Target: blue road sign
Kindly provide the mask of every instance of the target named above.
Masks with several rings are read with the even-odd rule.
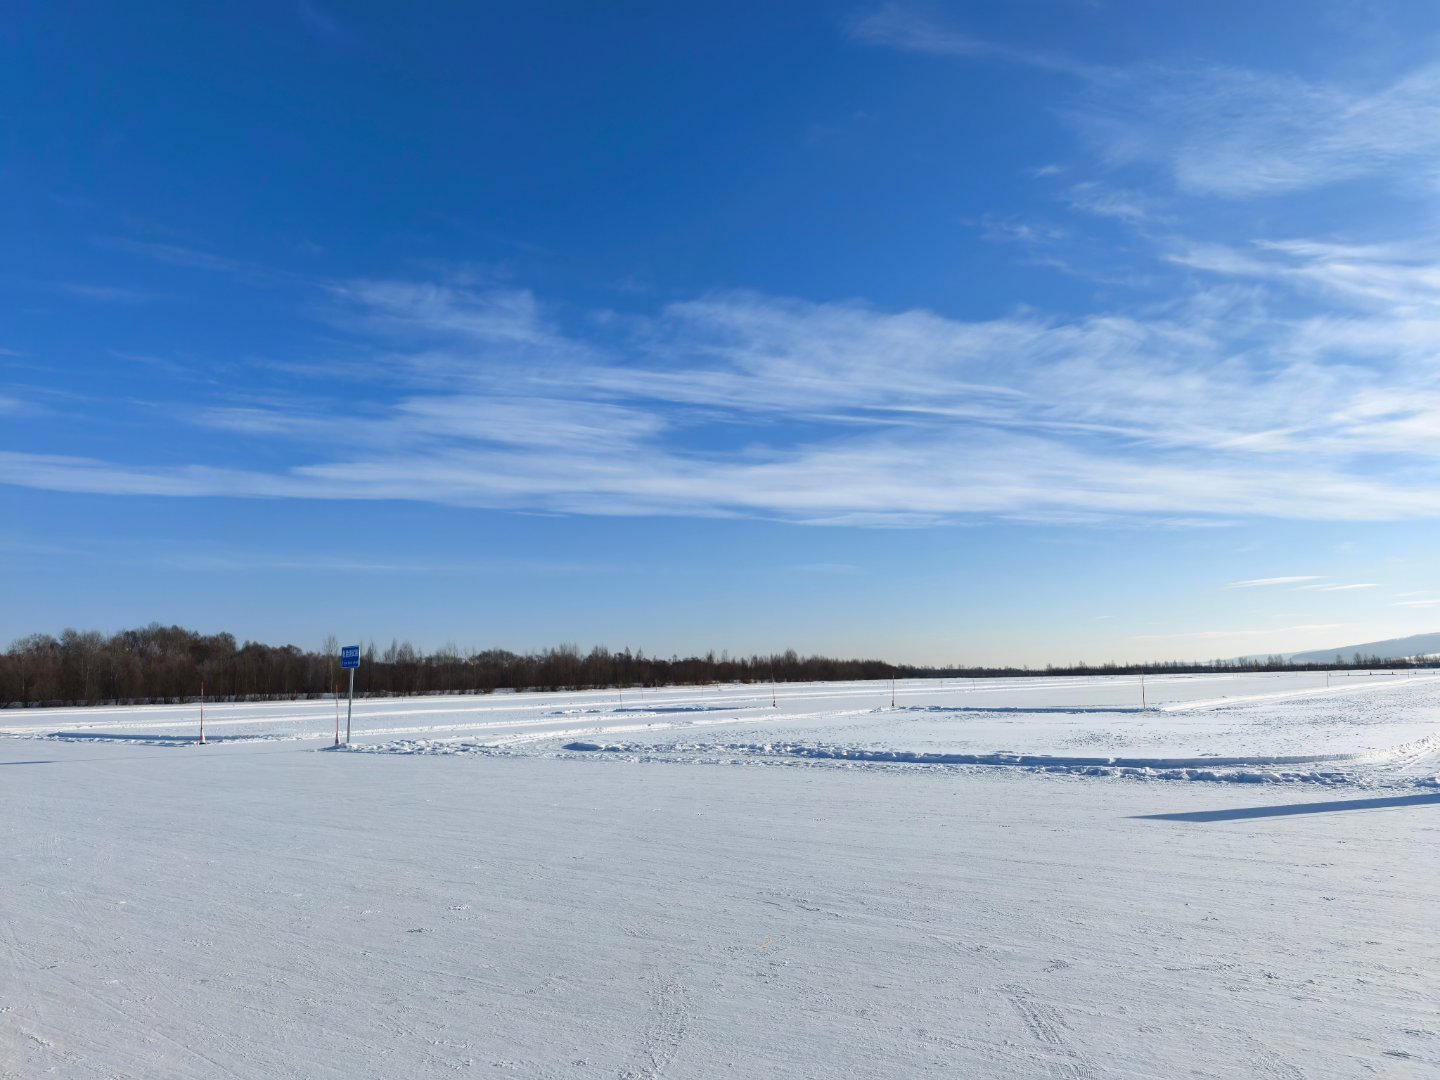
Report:
[[[343,646],[341,649],[341,669],[357,669],[360,665],[360,648],[357,644],[352,646]]]

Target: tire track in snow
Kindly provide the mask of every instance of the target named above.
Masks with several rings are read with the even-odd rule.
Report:
[[[1265,701],[1281,701],[1299,698],[1337,697],[1383,690],[1406,684],[1407,680],[1383,677],[1372,683],[1361,683],[1328,687],[1307,688],[1256,694],[1230,696],[1171,703],[1152,707],[1156,711],[1168,713],[1215,710],[1229,706]]]
[[[1061,1058],[1045,1065],[1049,1075],[1068,1080],[1093,1080],[1096,1074],[1092,1066],[1069,1045],[1069,1028],[1059,1011],[1049,1004],[1036,1000],[1027,988],[1015,984],[995,988],[1009,1003],[1034,1041]]]
[[[689,1019],[685,988],[676,980],[657,981],[650,995],[650,1018],[640,1046],[618,1073],[620,1080],[658,1080],[674,1059],[684,1039]]]
[[[1249,1063],[1254,1070],[1254,1076],[1268,1080],[1306,1080],[1306,1074],[1280,1054],[1272,1050],[1263,1049],[1252,1057]]]

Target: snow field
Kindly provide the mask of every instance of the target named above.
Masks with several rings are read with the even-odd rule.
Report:
[[[1315,789],[1113,783],[1010,771],[948,772],[676,768],[527,757],[479,760],[319,754],[293,744],[180,754],[130,746],[11,740],[0,743],[0,860],[0,1076],[122,1078],[643,1077],[852,1078],[1425,1077],[1440,1069],[1440,994],[1433,904],[1440,796],[1345,800]],[[1153,816],[1220,815],[1192,822]]]
[[[0,712],[0,1078],[424,1078],[459,1075],[567,1078],[1209,1078],[1423,1077],[1440,1075],[1440,933],[1434,902],[1440,858],[1440,678],[1375,674],[1323,683],[1323,676],[1147,678],[1147,710],[1132,679],[1040,679],[945,685],[889,683],[796,686],[740,687],[357,702],[352,747],[334,751],[334,702],[206,705],[207,747],[195,745],[196,707]],[[1246,783],[1149,783],[1168,778]]]
[[[351,752],[471,756],[592,755],[630,760],[835,767],[998,767],[1163,779],[1293,782],[1367,787],[1433,783],[1440,764],[1440,675],[1373,672],[1326,676],[1322,673],[1147,678],[1144,709],[1134,677],[914,681],[886,683],[796,684],[774,688],[753,686],[364,700],[355,706]],[[0,735],[189,748],[197,741],[198,705],[84,710],[15,710],[0,715]],[[208,744],[294,742],[334,746],[335,701],[207,705]]]

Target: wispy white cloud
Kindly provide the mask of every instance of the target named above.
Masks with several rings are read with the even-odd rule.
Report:
[[[1432,185],[1440,175],[1440,64],[1403,73],[1388,82],[1368,87],[1308,81],[1292,75],[1219,67],[1185,70],[1154,68],[1128,72],[1126,78],[1097,85],[1094,99],[1068,113],[1092,145],[1112,163],[1154,162],[1166,166],[1182,193],[1240,198],[1296,192],[1363,177],[1383,176],[1408,184]]]
[[[257,268],[241,261],[196,249],[175,244],[135,240],[130,238],[111,236],[95,237],[94,243],[98,246],[181,267],[228,273],[253,273]]]
[[[1344,628],[1346,624],[1328,623],[1326,624],[1301,624],[1283,627],[1272,627],[1193,631],[1165,634],[1134,635],[1133,641],[1158,641],[1240,639],[1283,634],[1311,635],[1318,633],[1326,633]]]
[[[573,451],[610,450],[659,436],[670,425],[656,412],[604,402],[464,393],[402,398],[380,415],[353,417],[321,414],[310,408],[254,405],[217,407],[200,410],[192,419],[203,426],[249,435],[276,436],[301,442],[321,442],[334,445],[383,447],[391,450],[429,448],[470,443],[565,448]]]
[[[148,303],[165,298],[163,294],[150,291],[118,286],[77,283],[58,283],[54,287],[58,290],[83,299],[109,303],[132,304]]]
[[[1340,592],[1358,590],[1366,590],[1380,587],[1378,583],[1355,583],[1353,584],[1320,584],[1300,586],[1296,591]]]
[[[18,454],[0,455],[0,482],[58,490],[129,494],[420,500],[461,505],[597,514],[755,515],[802,522],[877,525],[917,525],[973,516],[1006,516],[1084,510],[1100,521],[1184,513],[1200,505],[1233,513],[1273,516],[1355,516],[1354,502],[1309,503],[1299,495],[1301,475],[1255,477],[1237,469],[1107,460],[1035,438],[1007,433],[929,433],[844,438],[783,449],[760,445],[723,452],[689,452],[651,442],[578,445],[467,445],[457,443],[298,465],[280,474],[190,466],[125,466],[84,459]],[[1355,484],[1352,492],[1367,497],[1366,513],[1440,514],[1440,494],[1418,504],[1414,492]],[[1334,477],[1328,487],[1344,492],[1344,482]]]
[[[338,328],[352,334],[358,331],[400,343],[402,350],[386,359],[403,364],[409,376],[452,383],[486,377],[498,365],[515,365],[531,380],[553,375],[563,380],[566,367],[597,360],[601,354],[591,344],[560,332],[547,317],[538,299],[529,290],[481,288],[451,283],[359,280],[331,284],[325,289],[333,304],[321,313]]]
[[[314,35],[324,40],[332,42],[342,42],[348,39],[348,35],[336,19],[309,0],[300,0],[297,9],[301,23]]]
[[[312,487],[285,476],[199,466],[133,466],[73,456],[8,452],[0,452],[0,483],[46,490],[114,495],[197,496],[226,495],[272,497],[316,497]]]
[[[858,17],[849,24],[851,37],[871,44],[919,53],[975,59],[988,59],[1075,76],[1094,77],[1104,69],[1082,63],[1067,55],[1047,51],[1021,49],[968,34],[945,19],[916,4],[890,2]]]
[[[1286,72],[1252,70],[1233,66],[1154,63],[1123,68],[1089,63],[1068,55],[1019,47],[975,36],[945,16],[918,4],[891,2],[856,19],[848,27],[853,38],[875,45],[969,61],[991,60],[1065,74],[1077,79],[1071,98],[1060,110],[1108,166],[1161,165],[1181,193],[1226,198],[1248,198],[1292,193],[1370,176],[1407,188],[1431,191],[1440,180],[1440,64],[1425,65],[1368,83],[1314,80]],[[1135,198],[1076,199],[1077,208],[1137,223],[1154,220],[1149,197],[1136,193]]]
[[[327,285],[324,318],[357,344],[346,371],[394,385],[390,398],[358,408],[211,404],[193,414],[198,422],[239,435],[277,439],[294,448],[289,469],[271,476],[233,474],[194,466],[138,468],[59,458],[10,463],[10,482],[185,493],[222,483],[246,494],[315,493],[343,472],[355,497],[408,498],[596,513],[758,514],[813,522],[900,525],[999,515],[1033,522],[1212,521],[1244,515],[1360,521],[1440,515],[1440,243],[1359,244],[1296,238],[1239,244],[1197,243],[1171,233],[1159,240],[1165,261],[1211,279],[1162,304],[1136,304],[1065,319],[1029,312],[969,322],[918,310],[884,312],[860,303],[816,303],[743,292],[716,292],[627,317],[595,311],[567,320],[526,289],[488,287],[457,276],[442,283],[364,279]],[[1050,60],[975,39],[913,9],[888,4],[854,26],[857,38],[917,51],[1055,66]],[[1073,206],[1137,226],[1171,224],[1145,192],[1082,180],[1067,187]],[[171,245],[112,240],[110,246],[177,265],[238,273],[251,269],[233,260]],[[1207,121],[1172,101],[1171,159],[1207,142]],[[986,222],[1031,247],[1063,238],[1063,231],[1007,217]],[[1229,87],[1230,101],[1268,94],[1266,81],[1226,71],[1200,84]],[[1428,82],[1414,78],[1360,111],[1390,118],[1394,100],[1413,102]],[[1295,116],[1314,118],[1335,93],[1300,93]],[[1144,128],[1133,115],[1111,110],[1133,133]],[[1307,577],[1238,583],[1233,587],[1319,580]],[[1096,85],[1141,78],[1105,71]],[[1255,114],[1272,126],[1279,106]],[[1236,147],[1263,143],[1252,131]]]
[[[1164,210],[1156,198],[1141,191],[1113,188],[1092,179],[1072,185],[1065,196],[1070,207],[1092,216],[1112,219],[1131,225],[1157,226],[1173,222],[1173,216]]]
[[[988,241],[1004,243],[1013,243],[1037,247],[1055,244],[1066,239],[1068,235],[1066,230],[1041,221],[1023,220],[1012,217],[1003,218],[987,215],[975,223],[982,237]]]
[[[349,409],[303,397],[291,404],[211,404],[186,415],[193,422],[288,448],[289,468],[270,474],[219,469],[197,464],[136,466],[14,453],[0,462],[0,479],[25,486],[137,494],[403,499],[590,514],[755,515],[811,523],[904,526],[988,516],[1051,522],[1212,522],[1247,516],[1361,520],[1440,517],[1440,444],[1424,420],[1440,403],[1415,390],[1415,365],[1387,369],[1334,361],[1303,347],[1310,325],[1257,310],[1249,296],[1206,290],[1163,308],[1059,320],[1025,314],[968,323],[921,311],[885,312],[857,303],[818,304],[748,293],[720,293],[664,306],[646,317],[582,313],[580,335],[529,292],[409,282],[366,281],[331,285],[326,317],[355,341],[359,360],[345,369],[402,387],[398,394]],[[1367,457],[1377,453],[1403,457],[1404,467],[1375,472]]]
[[[1386,339],[1380,347],[1389,347],[1395,329],[1403,329],[1419,344],[1434,346],[1437,330],[1435,307],[1440,297],[1440,246],[1434,239],[1414,240],[1402,245],[1360,245],[1296,239],[1255,241],[1243,247],[1213,243],[1179,243],[1162,252],[1164,258],[1175,264],[1223,276],[1284,285],[1302,294],[1345,304],[1356,312],[1348,321],[1333,319],[1319,323],[1325,340],[1335,349],[1364,348],[1375,325],[1356,316],[1382,317]]]
[[[1231,589],[1282,586],[1321,580],[1317,575],[1302,575],[1300,576],[1285,576],[1245,580],[1229,583],[1226,587]]]
[[[146,561],[185,571],[253,573],[260,571],[324,572],[328,573],[442,575],[553,574],[557,575],[606,572],[614,568],[599,563],[504,559],[462,560],[428,560],[354,559],[331,552],[322,554],[276,555],[260,553],[208,555],[185,551],[144,557]],[[117,555],[114,551],[89,553],[92,558],[122,561],[141,561],[132,556]]]

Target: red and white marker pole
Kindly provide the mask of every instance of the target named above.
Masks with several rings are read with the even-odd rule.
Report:
[[[201,679],[200,686],[200,718],[199,745],[205,745],[206,742],[204,732],[204,683]]]

